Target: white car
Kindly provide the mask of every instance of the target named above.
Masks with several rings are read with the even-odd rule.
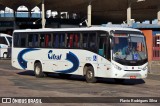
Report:
[[[12,40],[12,36],[6,34],[0,33],[0,57],[2,58],[6,58],[12,56],[10,55],[11,53],[11,48]]]

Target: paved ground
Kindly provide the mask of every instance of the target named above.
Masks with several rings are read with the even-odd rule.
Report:
[[[18,70],[12,67],[11,68],[10,61],[8,60],[0,60],[0,97],[160,97],[160,76],[158,75],[150,74],[147,79],[141,80],[127,80],[122,84],[117,84],[111,79],[104,79],[100,78],[97,83],[92,84],[88,83],[86,83],[84,78],[79,76],[72,76],[71,78],[67,79],[62,79],[56,74],[50,74],[49,77],[44,78],[40,79],[34,77],[34,73],[32,71],[28,71]],[[123,106],[123,105],[130,106],[136,105],[145,106],[155,106],[155,105],[159,106],[160,104],[110,104],[105,104],[100,103],[102,104],[93,103],[95,104],[88,103],[74,104],[76,103],[64,104],[56,103],[55,105],[59,106],[63,105],[67,106],[82,105],[86,106],[98,105],[103,106],[107,105],[112,106],[118,105]],[[32,105],[40,106],[42,105],[49,106],[52,104],[33,104]],[[8,106],[13,105],[13,104],[0,104],[0,106]],[[16,106],[20,106],[23,104],[15,104]],[[31,106],[30,104],[26,104],[26,105]]]

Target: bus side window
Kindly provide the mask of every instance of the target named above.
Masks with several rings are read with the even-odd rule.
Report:
[[[60,42],[59,45],[61,48],[65,47],[65,35],[64,34],[60,34],[59,37],[60,38],[59,41]]]
[[[67,48],[68,47],[67,43],[68,45],[68,35],[69,34],[65,33],[65,40],[64,44],[65,42],[64,47]]]
[[[53,32],[52,37],[52,47],[55,47],[55,42],[56,36]]]
[[[13,46],[15,47],[19,47],[20,41],[20,40],[19,36],[20,38],[19,34],[14,34],[14,40],[13,44],[14,42]]]
[[[50,34],[49,36],[48,47],[52,47],[53,37],[54,36]]]
[[[45,36],[46,35],[42,34],[40,36],[40,47],[43,47],[41,48],[45,47]]]
[[[73,42],[74,48],[79,48],[80,46],[80,35],[78,34],[74,34]]]
[[[30,33],[28,36],[28,46],[30,47],[34,46],[32,44],[32,35]],[[21,39],[21,41],[22,41],[22,40]]]
[[[98,54],[104,57],[106,57],[106,53],[107,51],[106,50],[107,46],[106,42],[107,44],[106,39],[106,34],[102,35],[104,34],[100,34],[99,39],[99,49]]]
[[[54,47],[57,48],[59,47],[59,35],[57,34],[53,35],[55,36],[54,43]]]
[[[1,36],[3,37],[0,37],[0,43],[3,44],[8,45],[7,41],[6,41],[5,37]]]
[[[27,38],[26,34],[22,33],[17,34],[20,36],[17,36],[18,40],[17,44],[18,42],[17,46],[18,45],[17,47],[26,47],[26,44]],[[14,43],[16,43],[15,41]]]
[[[82,46],[85,50],[86,49],[88,48],[88,33],[84,33],[83,35],[83,39]]]
[[[90,33],[89,36],[89,48],[91,51],[96,52],[97,51],[96,48],[97,48],[96,45],[96,33]]]
[[[83,48],[83,36],[81,32],[80,34],[80,39],[79,37],[80,41],[79,43],[80,45],[79,44],[80,48]]]
[[[48,47],[49,41],[49,35],[45,35],[45,47]]]
[[[33,42],[33,47],[38,47],[39,46],[38,41],[39,41],[38,38],[39,40],[38,34],[33,34],[33,40],[32,44]]]
[[[38,34],[29,34],[28,37],[28,46],[31,47],[38,47]],[[25,40],[26,39],[21,37],[21,43],[23,46],[24,45],[26,44],[23,44],[22,43],[26,42],[25,41]]]
[[[69,41],[69,47],[72,48],[73,48],[73,34],[70,34]]]
[[[45,47],[52,47],[52,42],[51,35],[49,34],[45,34]]]
[[[67,46],[68,48],[72,48],[73,46],[73,34],[68,33],[67,36]]]

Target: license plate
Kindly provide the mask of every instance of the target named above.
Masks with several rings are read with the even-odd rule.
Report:
[[[136,76],[130,76],[130,79],[136,79]]]

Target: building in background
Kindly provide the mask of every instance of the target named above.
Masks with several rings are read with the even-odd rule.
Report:
[[[53,0],[55,1],[49,0],[44,0],[46,15],[45,13],[46,21],[46,27],[48,28],[71,27],[79,27],[80,22],[81,24],[85,26],[85,21],[87,18],[87,8],[90,3],[92,6],[92,25],[100,25],[108,23],[111,24],[111,23],[116,24],[121,24],[128,25],[125,27],[130,27],[139,29],[143,31],[146,37],[147,41],[148,53],[149,61],[160,60],[160,46],[159,42],[160,38],[159,39],[160,33],[160,4],[159,0],[111,0],[113,1],[107,0]],[[0,32],[11,34],[14,29],[39,28],[41,28],[41,0],[13,0],[15,1],[11,2],[8,0],[1,0],[0,3]],[[128,20],[130,24],[129,25],[128,24]],[[142,1],[144,2],[139,2]],[[129,18],[127,17],[130,16]]]

